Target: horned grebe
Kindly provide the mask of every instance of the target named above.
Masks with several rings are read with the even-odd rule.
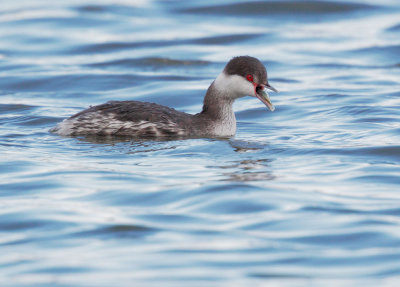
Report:
[[[212,82],[205,95],[203,108],[201,112],[195,115],[184,113],[168,107],[152,103],[133,101],[110,101],[104,104],[91,107],[74,115],[60,123],[49,131],[65,136],[94,135],[106,135],[127,136],[143,138],[150,137],[232,137],[236,131],[236,121],[232,106],[235,99],[246,96],[254,96],[261,100],[271,111],[275,109],[265,88],[277,92],[277,90],[268,84],[267,72],[264,66],[258,59],[248,56],[240,56],[231,59],[217,78]]]

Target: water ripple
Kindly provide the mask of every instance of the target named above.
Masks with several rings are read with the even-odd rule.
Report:
[[[323,1],[292,1],[283,3],[276,1],[270,1],[266,2],[256,2],[236,3],[221,5],[208,6],[204,7],[186,8],[179,10],[186,13],[209,14],[238,15],[268,15],[293,14],[301,15],[302,14],[308,15],[317,14],[325,14],[336,13],[351,12],[368,9],[372,9],[378,7],[372,5],[356,3],[335,2]]]
[[[377,4],[372,1],[198,1],[36,1],[3,1],[0,10],[0,132],[0,286],[111,286],[115,285],[162,286],[310,286],[398,286],[400,269],[399,251],[400,187],[399,62],[399,3],[390,0]],[[256,56],[267,66],[270,83],[281,92],[270,94],[277,111],[271,112],[255,98],[248,97],[236,100],[237,132],[234,138],[153,140],[111,137],[60,137],[47,131],[57,123],[86,107],[111,100],[139,100],[161,103],[189,113],[201,112],[203,95],[231,57],[244,54]]]

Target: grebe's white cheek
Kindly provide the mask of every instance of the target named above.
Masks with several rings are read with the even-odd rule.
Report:
[[[235,98],[239,98],[247,96],[252,96],[254,93],[254,88],[253,84],[248,81],[244,78],[238,75],[226,75],[223,77],[225,81],[224,82],[226,88],[229,89],[229,94],[233,95]]]
[[[215,87],[219,90],[225,94],[231,95],[232,97],[237,98],[248,96],[254,96],[254,87],[252,83],[248,81],[244,78],[238,75],[226,75],[223,71],[216,79],[214,83]]]
[[[240,94],[239,97],[250,96],[255,96],[254,91],[254,85],[250,82],[242,77],[239,77],[238,82],[237,80],[238,87],[237,85],[237,90]]]

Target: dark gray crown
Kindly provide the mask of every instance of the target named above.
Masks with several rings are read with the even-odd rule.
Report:
[[[224,72],[229,75],[239,75],[245,77],[250,74],[254,77],[254,81],[257,81],[258,83],[265,84],[267,83],[267,72],[265,66],[256,58],[248,56],[239,56],[231,59],[225,67]]]

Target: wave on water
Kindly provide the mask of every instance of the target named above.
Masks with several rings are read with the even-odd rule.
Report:
[[[360,286],[398,286],[400,271],[399,232],[400,116],[399,1],[233,1],[124,1],[66,1],[3,1],[0,7],[0,189],[0,286],[129,286],[133,284],[143,286]],[[253,55],[266,65],[270,84],[281,92],[270,94],[276,110],[271,113],[255,96],[235,100],[237,132],[233,138],[203,138],[155,140],[109,137],[62,137],[48,132],[58,123],[85,108],[112,100],[136,100],[160,103],[188,113],[200,112],[206,90],[230,58],[240,55]]]

